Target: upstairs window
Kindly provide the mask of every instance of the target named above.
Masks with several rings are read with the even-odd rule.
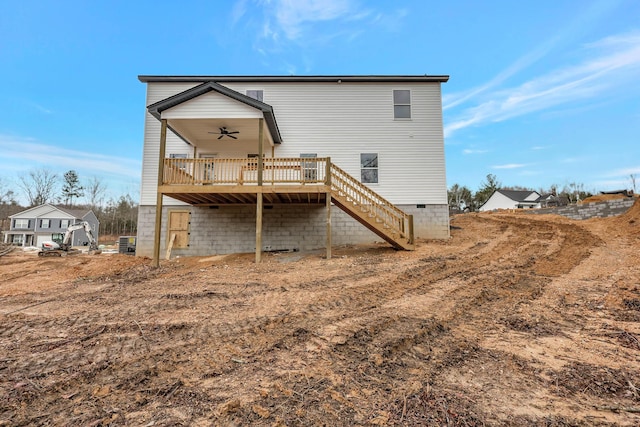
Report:
[[[68,228],[70,224],[70,220],[68,219],[64,219],[60,221],[60,228],[64,229]]]
[[[27,219],[16,219],[14,223],[14,228],[17,229],[28,229],[29,227],[29,220]]]
[[[410,90],[393,90],[394,115],[394,119],[411,119],[411,97]]]
[[[42,219],[41,222],[41,227],[42,229],[46,229],[50,228],[50,220],[48,219]]]
[[[246,95],[261,102],[263,102],[263,90],[247,90],[246,93]]]
[[[361,165],[361,183],[378,183],[378,153],[360,153]]]

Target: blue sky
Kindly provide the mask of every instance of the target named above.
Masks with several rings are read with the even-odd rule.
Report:
[[[215,75],[400,74],[448,74],[451,80],[442,86],[448,186],[457,183],[476,191],[487,174],[495,174],[504,185],[537,188],[578,182],[590,191],[631,188],[630,174],[640,174],[640,0],[436,1],[426,0],[390,1],[339,0],[133,1],[3,1],[0,6],[0,183],[13,184],[31,169],[44,167],[60,173],[74,168],[83,180],[95,176],[106,182],[111,197],[127,194],[137,198],[141,163],[145,86],[136,79],[139,74]]]

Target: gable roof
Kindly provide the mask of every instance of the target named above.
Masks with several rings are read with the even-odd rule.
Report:
[[[75,218],[82,219],[89,213],[93,211],[90,209],[72,209],[60,206],[55,206],[57,209],[68,214],[73,216]]]
[[[59,211],[76,219],[81,219],[87,214],[91,212],[91,209],[69,209],[64,207],[53,205],[48,203],[41,205],[32,207],[9,216],[9,218],[25,216],[28,216],[29,212],[46,207],[50,208],[50,212],[54,210]]]
[[[533,203],[539,199],[540,195],[536,191],[522,190],[507,190],[499,189],[495,191],[500,193],[514,201],[519,202]],[[536,199],[528,199],[534,192],[538,196]]]
[[[254,108],[262,112],[264,118],[274,143],[279,144],[283,141],[279,131],[272,106],[226,87],[214,81],[208,81],[197,86],[150,105],[147,108],[150,114],[160,121],[162,112],[207,93],[213,91]]]

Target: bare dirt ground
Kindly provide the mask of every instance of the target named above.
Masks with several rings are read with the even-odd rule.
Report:
[[[499,214],[470,214],[455,217],[450,241],[422,241],[415,252],[397,252],[385,246],[336,248],[333,260],[323,259],[321,254],[271,254],[260,266],[253,263],[253,254],[172,260],[153,270],[148,259],[111,255],[47,258],[13,253],[0,259],[0,425],[119,425],[154,426],[183,425],[327,425],[439,425],[458,426],[529,425],[552,426],[640,425],[640,203],[621,217],[575,222],[558,217]]]

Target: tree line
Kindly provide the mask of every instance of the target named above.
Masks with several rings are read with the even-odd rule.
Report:
[[[117,197],[107,197],[107,185],[99,177],[91,177],[83,181],[74,169],[67,171],[62,176],[47,169],[34,169],[25,174],[18,177],[15,185],[11,186],[7,180],[0,179],[0,220],[2,220],[2,231],[9,228],[8,217],[23,210],[47,203],[71,209],[81,209],[92,210],[100,222],[99,235],[136,235],[137,229],[138,203],[128,194]],[[27,201],[25,206],[19,200]]]
[[[491,196],[497,189],[508,190],[518,190],[529,191],[529,188],[518,186],[503,186],[496,176],[492,174],[488,174],[476,192],[472,192],[468,187],[454,184],[447,190],[449,208],[453,211],[477,211]],[[570,203],[575,203],[593,195],[592,193],[586,190],[584,184],[572,182],[561,187],[557,185],[553,185],[548,188],[541,188],[534,190],[542,195],[547,194],[551,194]],[[635,176],[632,174],[633,187],[635,187]]]

